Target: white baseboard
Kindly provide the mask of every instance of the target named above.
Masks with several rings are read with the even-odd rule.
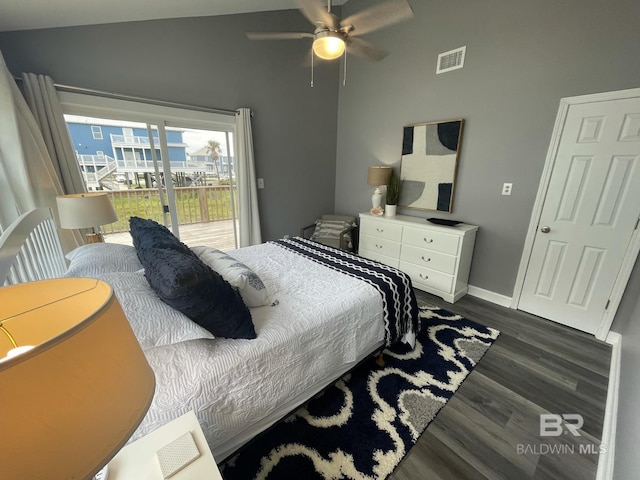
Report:
[[[612,351],[610,367],[608,389],[601,444],[605,449],[599,456],[596,480],[613,480],[614,476],[615,445],[620,378],[622,337],[618,332],[609,332],[605,341],[612,345]]]
[[[511,307],[512,298],[507,296],[477,287],[470,285],[468,287],[468,294],[476,297],[505,307]]]

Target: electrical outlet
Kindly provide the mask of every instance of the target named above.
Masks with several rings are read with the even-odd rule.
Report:
[[[504,183],[503,186],[502,191],[502,195],[511,195],[512,191],[512,188],[513,184],[511,183]]]
[[[264,179],[260,178],[258,178],[257,181],[257,188],[259,189],[263,189],[264,187]]]

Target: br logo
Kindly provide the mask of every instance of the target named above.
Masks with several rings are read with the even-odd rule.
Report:
[[[584,423],[583,417],[579,414],[540,414],[540,436],[559,436],[568,432],[575,436],[581,436],[579,432]]]

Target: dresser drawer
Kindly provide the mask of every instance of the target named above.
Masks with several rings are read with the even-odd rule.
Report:
[[[433,230],[405,227],[402,239],[403,243],[453,255],[457,255],[460,236],[445,233]]]
[[[390,240],[397,242],[401,242],[402,238],[402,232],[403,228],[402,225],[396,224],[383,220],[379,220],[367,218],[362,218],[360,228],[361,235],[367,234],[373,236]]]
[[[454,277],[441,272],[422,267],[409,263],[401,261],[400,264],[400,269],[406,273],[411,277],[414,287],[420,289],[422,285],[427,289],[432,288],[445,293],[453,293]]]
[[[393,258],[380,253],[367,250],[360,250],[360,255],[366,258],[377,261],[384,264],[395,268],[399,268],[399,260],[397,257]]]
[[[402,246],[401,253],[401,260],[423,267],[453,275],[455,273],[457,258],[456,256],[446,254],[407,244]]]
[[[359,247],[361,251],[375,252],[376,254],[383,255],[397,259],[400,257],[400,243],[391,240],[362,233],[360,237]]]

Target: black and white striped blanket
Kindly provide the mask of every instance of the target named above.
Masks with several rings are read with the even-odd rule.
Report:
[[[389,346],[402,338],[407,333],[418,331],[418,308],[416,299],[409,276],[399,270],[371,260],[309,240],[298,237],[288,239],[278,240],[270,242],[288,250],[304,256],[316,262],[355,278],[359,279],[375,287],[382,297],[384,311],[383,315],[385,326],[385,344]]]

